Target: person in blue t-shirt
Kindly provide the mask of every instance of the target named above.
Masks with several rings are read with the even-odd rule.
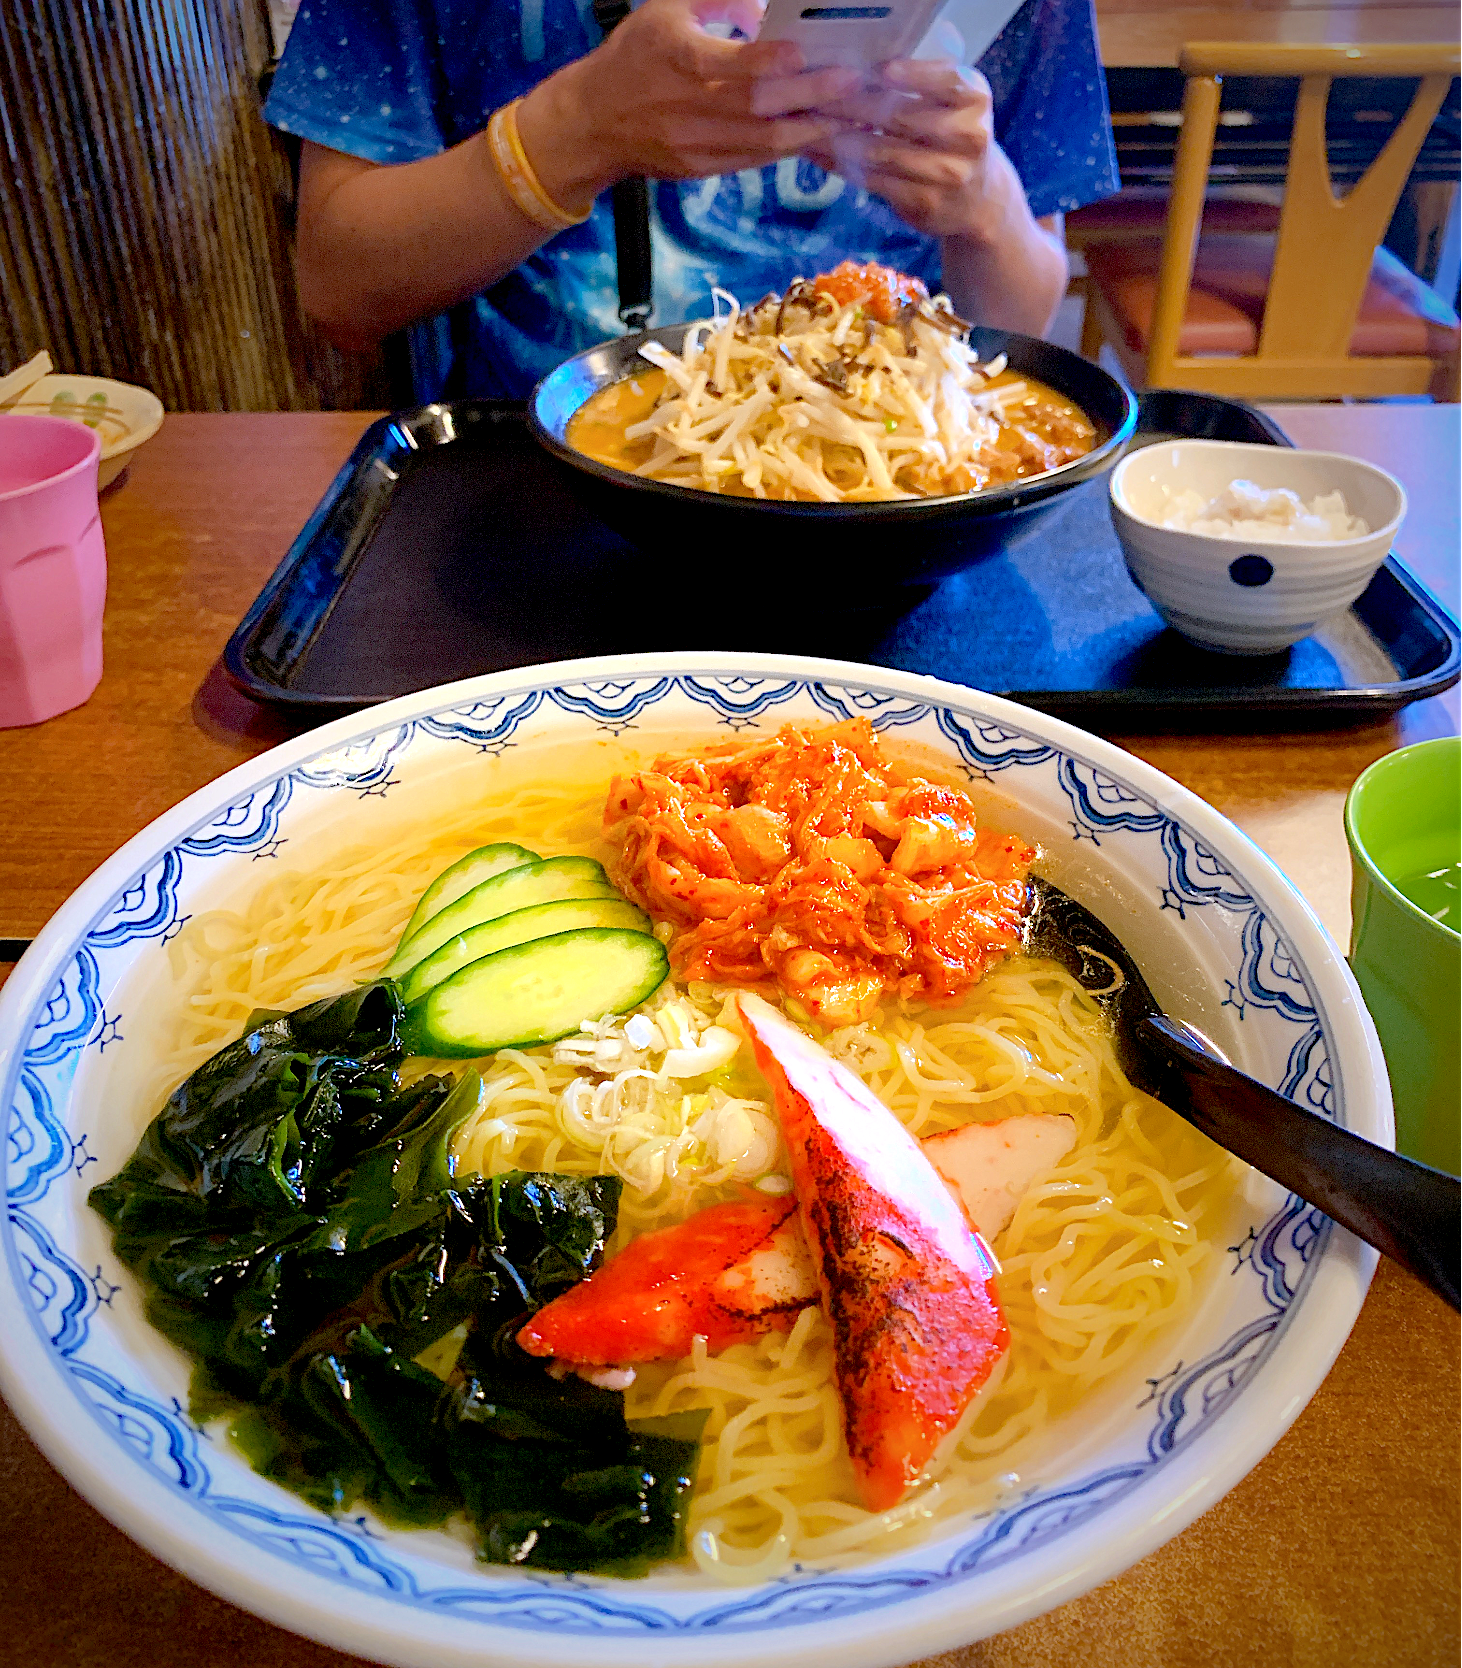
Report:
[[[651,193],[656,325],[707,315],[713,284],[750,301],[851,258],[884,262],[947,291],[959,312],[981,323],[1039,334],[1048,327],[1068,281],[1061,214],[1116,190],[1115,162],[1090,0],[1025,0],[973,72],[943,60],[887,64],[873,87],[843,69],[807,71],[794,45],[723,38],[727,25],[754,37],[762,0],[646,0],[605,38],[587,0],[303,0],[265,110],[270,122],[302,138],[297,260],[303,304],[342,347],[369,348],[400,327],[457,308],[455,390],[478,395],[521,397],[559,361],[620,332],[613,223],[606,190],[624,176],[647,176]],[[521,151],[549,200],[586,220],[554,234],[523,210],[495,159],[488,129],[495,112],[514,101]]]

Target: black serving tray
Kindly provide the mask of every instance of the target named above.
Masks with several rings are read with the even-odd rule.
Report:
[[[1237,658],[1200,650],[1167,628],[1129,578],[1110,522],[1105,478],[1075,486],[1034,535],[926,591],[893,590],[874,568],[851,572],[830,541],[809,554],[827,565],[826,597],[813,607],[768,594],[748,595],[731,549],[686,551],[682,578],[664,578],[664,551],[648,571],[635,548],[584,509],[570,470],[531,439],[520,404],[466,401],[403,412],[373,423],[227,644],[223,667],[243,693],[311,722],[454,679],[568,657],[674,648],[724,648],[829,655],[941,676],[1101,728],[1221,727],[1374,720],[1458,682],[1462,643],[1457,624],[1393,555],[1346,617],[1279,655]],[[1234,400],[1160,389],[1142,396],[1136,445],[1174,436],[1292,444],[1268,417]]]

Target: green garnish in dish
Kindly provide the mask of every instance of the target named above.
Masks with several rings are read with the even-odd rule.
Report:
[[[483,1093],[476,1073],[401,1085],[403,1003],[396,986],[382,981],[286,1014],[254,1014],[245,1035],[209,1059],[174,1093],[118,1176],[92,1190],[89,1200],[112,1227],[116,1252],[142,1283],[148,1318],[194,1359],[192,1411],[200,1421],[223,1416],[256,1470],[330,1512],[365,1502],[390,1523],[434,1525],[466,1512],[486,1561],[633,1575],[682,1550],[684,1509],[696,1465],[701,1415],[627,1423],[621,1395],[571,1377],[556,1381],[512,1341],[524,1319],[597,1267],[616,1221],[619,1178],[526,1173],[457,1179],[449,1143]]]
[[[619,898],[600,863],[586,857],[565,856],[510,866],[490,876],[426,918],[419,927],[401,942],[384,972],[392,978],[406,972],[457,935],[483,923],[522,908],[569,898]]]
[[[403,1000],[410,1007],[435,986],[463,968],[498,951],[542,938],[590,927],[614,927],[652,934],[652,922],[644,912],[621,897],[609,898],[565,899],[523,908],[473,927],[453,938],[411,969],[400,981]]]
[[[425,890],[401,935],[400,944],[405,945],[425,923],[468,892],[497,875],[510,869],[541,861],[538,854],[512,842],[497,842],[468,853],[439,874]]]
[[[502,948],[466,965],[432,986],[408,1008],[403,1035],[410,1052],[432,1058],[475,1057],[507,1047],[528,1048],[557,1040],[578,1030],[583,1020],[632,1011],[661,985],[669,973],[669,957],[661,941],[638,928],[605,926],[561,932]]]

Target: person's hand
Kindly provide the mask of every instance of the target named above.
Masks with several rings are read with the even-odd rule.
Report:
[[[1002,156],[994,142],[991,89],[982,74],[946,61],[900,60],[881,67],[879,82],[818,111],[837,120],[841,129],[832,139],[808,147],[807,156],[884,199],[907,224],[929,237],[978,236],[993,217],[1004,218]]]
[[[597,49],[540,83],[520,105],[518,123],[525,150],[548,191],[566,205],[587,199],[626,175],[685,180],[759,167],[826,143],[840,125],[834,116],[810,113],[849,94],[858,78],[846,70],[803,71],[800,51],[790,43],[730,42],[706,33],[703,25],[720,20],[754,35],[761,18],[761,0],[646,0]]]

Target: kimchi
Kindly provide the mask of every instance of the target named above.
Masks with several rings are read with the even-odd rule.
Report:
[[[970,988],[993,962],[1020,944],[1027,874],[1035,853],[1018,836],[981,827],[968,794],[890,761],[866,719],[825,727],[786,726],[774,737],[658,757],[650,768],[613,779],[604,817],[614,882],[659,921],[669,923],[671,964],[687,980],[779,987],[821,1024],[841,1025],[867,1018],[886,995],[949,1005]]]

